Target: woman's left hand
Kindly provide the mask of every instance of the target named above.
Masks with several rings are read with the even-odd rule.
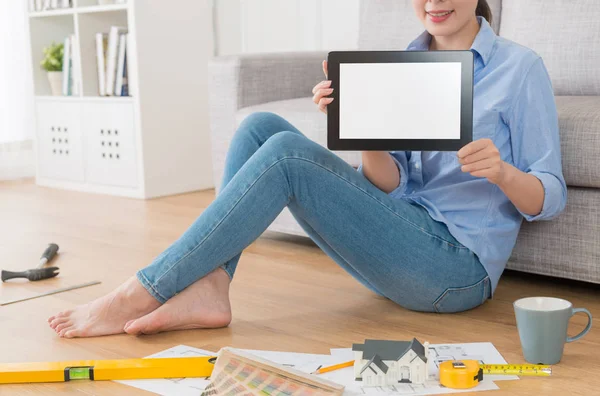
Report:
[[[505,179],[507,171],[507,164],[501,159],[499,151],[491,139],[486,138],[472,142],[463,147],[457,154],[462,167],[461,168],[462,172],[469,173],[475,177],[487,178],[490,183],[498,185],[503,183]]]

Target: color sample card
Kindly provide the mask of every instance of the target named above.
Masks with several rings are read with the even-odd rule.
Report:
[[[220,352],[209,384],[201,396],[259,395],[270,396],[328,396],[341,395],[343,391],[343,386],[307,374],[302,372],[273,363],[240,351],[229,348],[224,348]]]

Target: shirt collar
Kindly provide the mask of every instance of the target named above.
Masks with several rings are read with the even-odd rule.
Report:
[[[491,56],[492,50],[497,36],[485,18],[478,16],[477,18],[480,25],[480,29],[470,49],[478,54],[482,60],[484,65],[486,66]],[[414,40],[408,45],[407,50],[425,51],[428,50],[431,40],[431,36],[426,29]]]

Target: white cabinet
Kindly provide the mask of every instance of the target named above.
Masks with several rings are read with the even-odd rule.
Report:
[[[83,117],[82,128],[85,138],[85,170],[86,180],[91,183],[135,188],[138,186],[136,165],[137,167],[135,132],[135,128],[132,103],[89,103],[83,105]]]
[[[38,145],[37,149],[39,165],[39,176],[75,182],[84,182],[84,174],[82,132],[80,104],[76,103],[52,102],[37,103],[37,139]]]
[[[212,177],[208,109],[208,62],[213,53],[212,10],[210,1],[129,0],[112,4],[99,4],[97,0],[73,0],[71,8],[31,12],[28,17],[33,71],[37,133],[37,184],[45,186],[139,198],[150,198],[205,189],[214,187]],[[130,97],[100,96],[96,50],[96,34],[109,32],[113,25],[127,29],[127,77]],[[74,68],[80,89],[70,96],[52,96],[46,72],[39,66],[43,56],[43,49],[53,42],[62,42],[69,36],[74,36],[76,45]]]

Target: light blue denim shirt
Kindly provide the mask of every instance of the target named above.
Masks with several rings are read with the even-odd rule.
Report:
[[[541,58],[534,51],[496,35],[486,20],[479,16],[480,30],[471,47],[474,57],[473,140],[490,138],[500,151],[502,160],[536,177],[542,182],[545,193],[543,208],[540,214],[532,216],[520,212],[500,189],[483,178],[477,178],[461,171],[456,152],[415,152],[395,151],[391,153],[400,171],[400,185],[389,194],[395,198],[411,201],[425,207],[434,220],[445,223],[451,233],[457,240],[476,254],[487,271],[494,291],[514,247],[523,217],[529,221],[552,219],[562,212],[566,204],[567,190],[562,172],[558,120],[551,81]],[[408,46],[407,50],[428,50],[431,37],[427,30]]]

